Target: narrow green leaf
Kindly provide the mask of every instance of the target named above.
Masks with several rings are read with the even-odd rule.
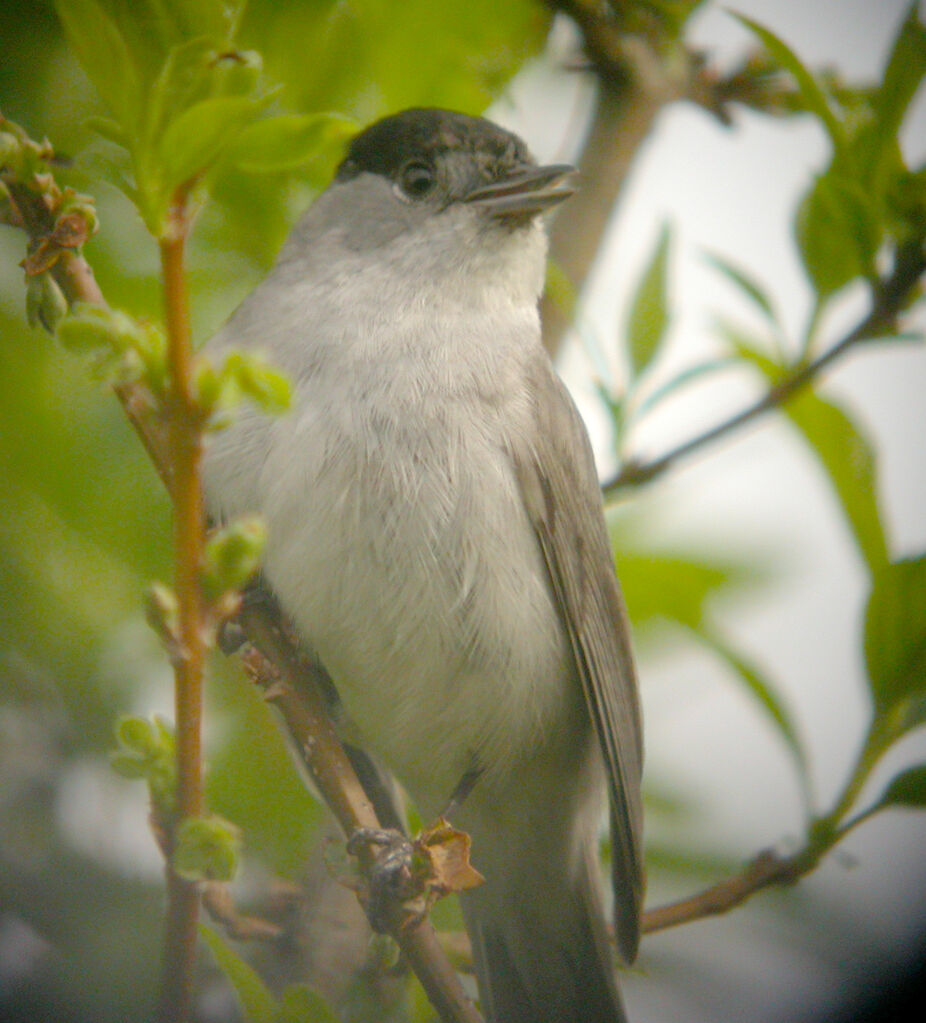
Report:
[[[655,407],[665,399],[680,389],[697,380],[735,366],[738,362],[731,357],[710,360],[690,366],[662,384],[645,398],[634,410],[634,417],[638,418]]]
[[[242,958],[233,949],[213,928],[201,924],[199,928],[200,936],[209,948],[217,963],[233,987],[249,1023],[276,1023],[278,1007],[275,999],[256,971]]]
[[[807,758],[791,715],[782,699],[762,674],[759,668],[717,635],[711,628],[703,626],[694,630],[694,635],[709,649],[729,667],[773,724],[795,761],[805,792],[809,786],[809,779]]]
[[[166,127],[158,147],[160,156],[159,167],[164,191],[168,194],[177,187],[190,181],[209,169],[242,128],[254,118],[263,105],[254,99],[243,97],[216,97],[200,101],[185,110]]]
[[[805,66],[787,44],[766,28],[744,15],[733,12],[733,16],[758,37],[772,58],[782,67],[793,75],[805,104],[823,123],[838,154],[845,150],[845,134],[842,124],[838,121],[820,84],[814,76]]]
[[[902,729],[916,724],[918,715],[909,713],[908,702],[919,707],[921,721],[926,697],[926,555],[917,558],[886,565],[875,575],[866,613],[864,642],[867,667],[876,713],[885,714],[899,707],[901,711],[897,726]]]
[[[882,236],[882,229],[874,200],[861,184],[832,170],[818,177],[814,185],[799,207],[796,225],[796,235],[804,266],[820,298],[828,297],[858,277],[872,277],[875,272],[875,259]]]
[[[874,98],[878,134],[883,143],[896,137],[908,107],[926,73],[926,28],[918,16],[919,0],[912,0],[897,36],[885,71],[882,83]]]
[[[911,808],[926,809],[926,764],[920,764],[905,770],[896,775],[887,786],[878,803],[879,807],[897,806]]]
[[[778,328],[778,320],[770,298],[755,280],[721,256],[710,252],[705,252],[702,257],[713,267],[740,289],[753,303],[760,312],[765,316],[772,326]]]
[[[828,474],[869,569],[876,573],[887,560],[887,546],[878,505],[877,475],[874,451],[867,439],[844,411],[837,405],[820,397],[813,391],[806,388],[785,406],[788,416],[810,443]]]
[[[140,86],[130,51],[116,24],[95,0],[56,0],[55,6],[69,43],[90,80],[118,123],[131,134],[138,122],[140,110]]]
[[[824,469],[839,500],[859,548],[872,573],[876,574],[887,563],[887,546],[878,507],[876,462],[872,447],[856,425],[838,405],[821,397],[808,385],[783,405],[783,411],[804,436]],[[741,334],[728,333],[727,338],[742,356],[757,367],[773,386],[781,380],[782,369],[762,353]]]
[[[306,115],[280,115],[261,120],[249,125],[241,131],[227,153],[227,159],[245,171],[255,173],[266,173],[295,170],[303,166],[324,151],[341,144],[358,130],[358,124],[349,118],[334,113],[318,113]]]
[[[652,255],[640,281],[633,299],[627,323],[627,339],[629,355],[633,376],[636,377],[643,373],[657,355],[668,326],[667,295],[667,264],[670,239],[669,226],[664,224]]]

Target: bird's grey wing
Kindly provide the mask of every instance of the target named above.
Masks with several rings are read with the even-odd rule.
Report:
[[[615,930],[621,955],[629,963],[637,953],[643,893],[641,776],[642,760],[642,728],[626,611],[616,578],[594,460],[584,426],[571,398],[541,351],[528,369],[534,405],[534,436],[512,442],[512,454],[526,507],[537,536],[606,766],[611,807],[612,867],[615,901]]]

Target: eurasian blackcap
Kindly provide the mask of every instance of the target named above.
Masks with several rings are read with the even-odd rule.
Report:
[[[640,774],[642,755],[640,716],[625,613],[614,572],[593,456],[581,419],[541,345],[537,302],[545,279],[546,238],[540,215],[572,193],[568,166],[537,166],[519,138],[483,119],[435,109],[414,109],[380,120],[354,139],[332,183],[295,227],[275,267],[208,346],[215,353],[234,348],[263,350],[294,385],[294,407],[280,419],[246,411],[213,441],[207,457],[207,504],[217,520],[259,511],[270,530],[262,575],[306,646],[330,673],[357,736],[400,780],[426,820],[440,813],[465,776],[473,783],[451,821],[473,837],[473,861],[486,883],[461,897],[486,1017],[496,1023],[612,1023],[623,1018],[601,904],[597,851],[600,816],[609,795],[616,946],[627,961],[637,952],[642,887]]]

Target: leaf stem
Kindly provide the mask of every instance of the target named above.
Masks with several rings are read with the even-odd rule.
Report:
[[[205,519],[201,481],[202,449],[202,423],[192,387],[192,343],[184,249],[189,226],[185,195],[177,193],[167,228],[159,240],[163,277],[169,382],[168,429],[172,468],[170,487],[173,509],[175,587],[178,604],[178,649],[174,657],[177,778],[176,809],[166,840],[168,905],[158,1018],[161,1023],[179,1023],[190,1018],[192,1011],[199,900],[198,885],[181,877],[174,871],[171,854],[174,844],[172,829],[186,818],[201,816],[203,810],[202,731],[202,700],[205,653],[204,614],[201,577],[205,539]]]

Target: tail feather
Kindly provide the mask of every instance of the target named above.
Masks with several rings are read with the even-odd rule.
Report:
[[[627,1023],[615,978],[613,961],[605,934],[599,894],[590,863],[585,863],[576,878],[547,876],[543,885],[520,886],[521,898],[508,887],[504,898],[493,897],[492,891],[475,890],[464,899],[464,911],[472,943],[484,1014],[489,1023]]]

